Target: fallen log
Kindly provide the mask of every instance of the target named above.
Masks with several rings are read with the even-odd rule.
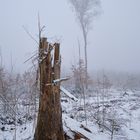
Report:
[[[64,88],[65,87],[60,86],[60,90],[71,99],[77,102],[79,100],[77,98]]]
[[[69,139],[74,140],[81,140],[79,139],[86,140],[93,140],[94,136],[94,135],[90,129],[86,126],[85,126],[79,122],[78,122],[75,120],[71,118],[64,114],[63,115],[63,126],[65,134]]]

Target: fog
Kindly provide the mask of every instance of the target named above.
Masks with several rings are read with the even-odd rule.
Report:
[[[81,31],[76,20],[75,15],[70,4],[67,0],[60,0],[62,1],[54,0],[15,0],[10,1],[8,0],[0,0],[0,45],[2,56],[3,64],[7,69],[11,69],[11,63],[13,66],[15,71],[22,72],[29,69],[32,64],[31,62],[23,63],[35,53],[33,52],[39,48],[35,41],[30,38],[28,34],[24,31],[23,26],[25,27],[36,40],[38,40],[38,12],[40,16],[41,25],[45,25],[45,30],[42,35],[46,36],[50,42],[59,41],[61,45],[62,65],[63,69],[70,69],[72,64],[76,64],[78,61],[78,49],[77,40],[80,40],[82,55],[84,54],[83,49],[83,39]],[[140,0],[101,0],[101,15],[94,19],[88,38],[88,66],[89,70],[97,70],[102,69],[119,71],[136,72],[140,72],[140,62],[139,64],[140,56],[139,54],[140,50],[140,15],[139,17],[140,9]]]

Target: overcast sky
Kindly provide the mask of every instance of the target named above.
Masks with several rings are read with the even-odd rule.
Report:
[[[79,39],[82,47],[83,40],[82,38],[80,29],[75,19],[75,16],[70,5],[67,0],[0,0],[0,46],[3,57],[3,62],[6,68],[9,69],[11,64],[11,56],[14,67],[14,71],[21,72],[28,69],[30,64],[32,63],[24,64],[24,61],[30,57],[38,47],[36,43],[27,35],[22,26],[25,26],[32,35],[37,39],[38,30],[37,23],[37,16],[39,11],[40,16],[41,24],[46,26],[44,34],[51,41],[58,41],[61,43],[62,67],[66,69],[70,69],[72,64],[76,64],[77,56],[78,56],[77,39]],[[94,70],[101,69],[125,71],[136,72],[140,71],[140,14],[140,0],[101,0],[102,14],[95,20],[94,20],[92,25],[93,29],[89,32],[88,47],[88,65],[90,70]]]

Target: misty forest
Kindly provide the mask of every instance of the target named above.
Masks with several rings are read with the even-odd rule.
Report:
[[[140,15],[140,0],[134,0],[60,0],[62,1],[54,0],[22,0],[4,1],[0,0],[0,16],[1,20],[0,25],[0,140],[140,140],[140,54]]]

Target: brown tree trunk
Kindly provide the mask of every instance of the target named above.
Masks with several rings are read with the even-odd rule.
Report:
[[[40,88],[41,92],[39,106],[38,118],[37,125],[34,137],[34,140],[64,140],[63,128],[62,123],[62,117],[60,99],[60,83],[54,83],[53,81],[60,78],[60,56],[59,51],[60,45],[58,44],[54,44],[54,55],[51,56],[51,51],[53,48],[53,46],[49,45],[47,42],[46,38],[42,38],[44,39],[41,39],[39,52],[40,60],[41,61],[39,65],[40,69]],[[54,62],[54,64],[51,63]]]

